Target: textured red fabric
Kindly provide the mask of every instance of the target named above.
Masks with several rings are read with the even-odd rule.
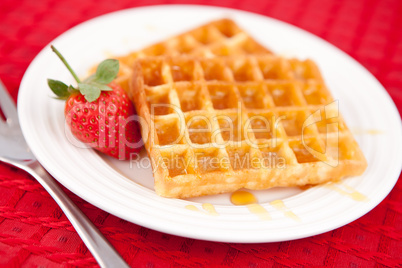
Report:
[[[93,206],[66,190],[72,199],[106,236],[130,265],[138,267],[183,267],[204,266],[225,267],[229,266],[254,267],[334,266],[339,267],[402,267],[402,218],[401,193],[402,183],[400,179],[395,187],[385,200],[365,216],[343,227],[324,234],[289,242],[258,244],[240,244],[208,242],[174,236],[158,232],[124,221]],[[323,38],[346,52],[366,67],[385,87],[401,111],[402,105],[402,2],[398,0],[324,1],[320,0],[262,1],[240,1],[194,0],[186,3],[223,6],[250,11],[269,16],[295,25]],[[0,163],[0,267],[94,267],[98,265],[61,210],[38,183],[22,171]],[[18,88],[24,72],[35,55],[55,37],[79,23],[105,13],[130,7],[154,4],[181,3],[183,1],[141,0],[134,2],[130,0],[72,0],[66,1],[52,0],[30,1],[0,0],[0,77],[16,101]]]

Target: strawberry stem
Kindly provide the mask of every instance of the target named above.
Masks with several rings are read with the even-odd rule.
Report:
[[[51,44],[51,48],[56,54],[64,64],[70,72],[76,81],[77,83],[81,83],[80,79],[78,77],[74,71],[72,69],[65,59],[57,49],[52,45]]]

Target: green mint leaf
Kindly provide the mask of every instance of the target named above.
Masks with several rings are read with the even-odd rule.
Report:
[[[111,90],[113,89],[108,86],[107,85],[95,82],[89,82],[88,84],[99,88],[102,91],[113,91]]]
[[[66,98],[55,97],[51,97],[54,99],[59,100],[66,100]]]
[[[91,75],[85,79],[82,83],[90,83],[96,80],[96,78],[95,74],[93,74]]]
[[[79,91],[79,90],[75,88],[71,85],[69,86],[68,87],[68,91],[70,95],[75,92],[78,91]]]
[[[79,90],[82,95],[84,95],[85,99],[89,102],[92,102],[99,98],[99,97],[101,93],[101,89],[98,87],[90,84],[82,83],[78,83]]]
[[[112,88],[111,88],[105,84],[101,83],[96,80],[96,77],[94,73],[93,75],[92,75],[85,79],[83,83],[91,85],[98,87],[102,91],[112,91]]]
[[[65,84],[63,82],[51,79],[47,79],[47,81],[48,85],[55,95],[57,95],[58,99],[67,99],[70,94],[69,90],[68,89],[69,87]]]
[[[113,81],[113,79],[117,76],[119,69],[119,61],[115,59],[107,59],[100,63],[98,67],[97,68],[94,81],[98,83],[104,84],[108,84]]]

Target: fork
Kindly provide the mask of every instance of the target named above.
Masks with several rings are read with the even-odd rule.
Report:
[[[31,174],[46,190],[53,198],[63,211],[69,220],[98,263],[102,267],[129,267],[109,242],[94,225],[72,201],[40,164],[30,150],[24,138],[19,124],[16,106],[0,79],[0,107],[7,120],[0,118],[0,161],[17,167]]]

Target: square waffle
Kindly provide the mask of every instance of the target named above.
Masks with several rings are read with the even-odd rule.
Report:
[[[325,85],[319,70],[312,60],[287,59],[267,54],[222,57],[164,56],[139,58],[133,64],[130,88],[138,113],[143,118],[142,136],[153,166],[156,193],[164,197],[184,198],[230,192],[243,188],[255,190],[281,186],[304,186],[339,180],[343,177],[359,175],[365,170],[367,163],[359,147],[338,111],[338,107]]]
[[[250,54],[270,54],[271,52],[256,41],[233,21],[229,19],[221,19],[213,21],[189,31],[152,45],[138,51],[133,52],[118,59],[120,63],[120,71],[119,76],[116,81],[125,89],[128,91],[128,81],[132,74],[132,66],[134,61],[138,58],[142,58],[150,56],[168,56],[191,55],[203,57],[207,57]]]

